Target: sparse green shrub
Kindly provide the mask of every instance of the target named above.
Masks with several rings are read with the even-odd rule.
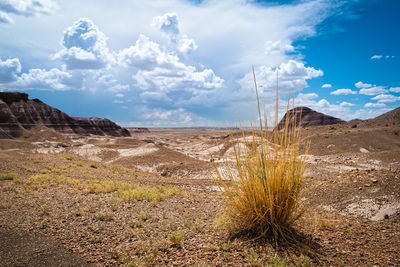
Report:
[[[51,180],[51,176],[47,174],[38,174],[40,175],[35,175],[30,177],[29,179],[31,182],[40,183],[46,183],[50,181]]]
[[[0,181],[5,180],[14,180],[20,177],[19,176],[17,173],[3,173],[5,174],[0,174]]]
[[[101,221],[109,221],[113,220],[113,213],[111,212],[100,212],[98,213],[97,213],[95,217],[97,217],[95,218]]]
[[[290,260],[286,259],[287,258],[281,259],[278,255],[271,253],[270,252],[269,259],[269,264],[266,266],[275,267],[283,267],[290,266],[289,261]]]
[[[178,230],[179,231],[175,231],[168,235],[168,237],[172,244],[176,246],[177,247],[182,247],[183,239],[183,232]]]
[[[311,265],[311,259],[308,257],[304,255],[299,255],[301,256],[297,257],[296,262],[296,266],[306,267],[310,267]]]
[[[226,199],[226,216],[228,220],[227,224],[231,231],[238,233],[246,233],[258,238],[269,236],[275,240],[288,238],[293,223],[301,216],[302,212],[299,202],[305,164],[305,157],[299,157],[299,128],[296,128],[297,113],[292,116],[287,116],[282,130],[277,127],[271,132],[267,131],[267,122],[263,123],[259,103],[258,101],[259,127],[252,129],[251,140],[251,146],[240,146],[238,139],[232,139],[235,158],[234,168],[227,160],[223,169],[214,164],[217,182]],[[277,125],[277,117],[278,111],[276,105],[275,124]],[[257,102],[258,98],[257,85],[256,87]]]

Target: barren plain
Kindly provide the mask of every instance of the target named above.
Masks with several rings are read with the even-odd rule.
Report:
[[[232,138],[236,135],[240,144],[246,146],[249,140],[246,133],[212,130],[153,129],[149,132],[134,134],[130,137],[99,137],[65,136],[48,129],[37,129],[34,137],[0,140],[0,168],[2,176],[0,184],[0,266],[9,266],[183,266],[396,266],[400,266],[400,124],[387,119],[379,121],[356,121],[327,126],[310,127],[302,130],[303,149],[310,143],[309,153],[305,155],[307,162],[302,199],[305,210],[304,216],[297,222],[295,229],[298,234],[299,246],[283,245],[275,246],[267,240],[255,241],[230,235],[220,224],[224,200],[213,178],[213,163],[222,166],[226,163],[233,164]]]

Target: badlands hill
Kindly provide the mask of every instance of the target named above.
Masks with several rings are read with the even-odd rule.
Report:
[[[296,116],[295,120],[297,124],[301,120],[301,127],[319,126],[326,125],[330,125],[334,124],[343,123],[344,121],[338,118],[321,113],[313,110],[307,107],[297,107],[288,111],[281,120],[278,125],[279,130],[280,129],[284,128],[287,116],[289,116],[289,127],[293,126],[292,125],[292,116]]]
[[[86,118],[72,117],[61,111],[44,103],[38,99],[29,100],[27,93],[11,92],[0,92],[0,138],[14,138],[22,136],[24,132],[26,132],[36,127],[45,127],[53,129],[60,133],[67,134],[113,136],[117,137],[122,136],[130,136],[130,132],[126,129],[107,119],[95,118]]]

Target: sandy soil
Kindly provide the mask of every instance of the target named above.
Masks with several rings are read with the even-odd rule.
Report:
[[[218,167],[234,159],[231,134],[224,131],[176,131],[168,130],[137,134],[130,138],[93,137],[53,140],[0,140],[0,168],[2,173],[18,173],[19,179],[12,181],[0,181],[0,242],[13,246],[1,246],[0,266],[30,265],[35,266],[51,265],[72,266],[88,264],[103,265],[177,265],[220,266],[230,265],[258,266],[273,260],[277,257],[299,266],[316,265],[353,266],[396,266],[400,263],[400,141],[393,133],[398,130],[389,127],[373,128],[354,128],[348,125],[318,127],[303,130],[304,143],[311,141],[307,162],[302,200],[308,210],[295,227],[304,245],[302,249],[295,247],[275,248],[267,242],[261,243],[231,237],[226,229],[216,226],[224,201],[212,180],[213,170],[210,153]],[[122,200],[118,195],[119,189],[105,189],[110,181],[132,184],[155,191],[160,196],[170,189],[180,193],[163,198]],[[249,136],[237,140],[244,150],[248,144]],[[34,175],[48,175],[39,178]],[[22,250],[19,244],[25,244]]]

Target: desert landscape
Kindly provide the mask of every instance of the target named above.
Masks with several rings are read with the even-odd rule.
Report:
[[[215,167],[235,166],[234,144],[248,147],[253,137],[249,129],[197,128],[122,128],[109,120],[74,118],[38,100],[29,100],[27,94],[13,93],[0,93],[0,173],[0,266],[256,266],[399,266],[400,260],[400,107],[373,119],[345,121],[303,107],[300,150],[306,162],[301,198],[305,211],[294,227],[298,244],[285,243],[278,245],[264,239],[255,240],[231,234],[223,225],[224,196],[215,180]]]

